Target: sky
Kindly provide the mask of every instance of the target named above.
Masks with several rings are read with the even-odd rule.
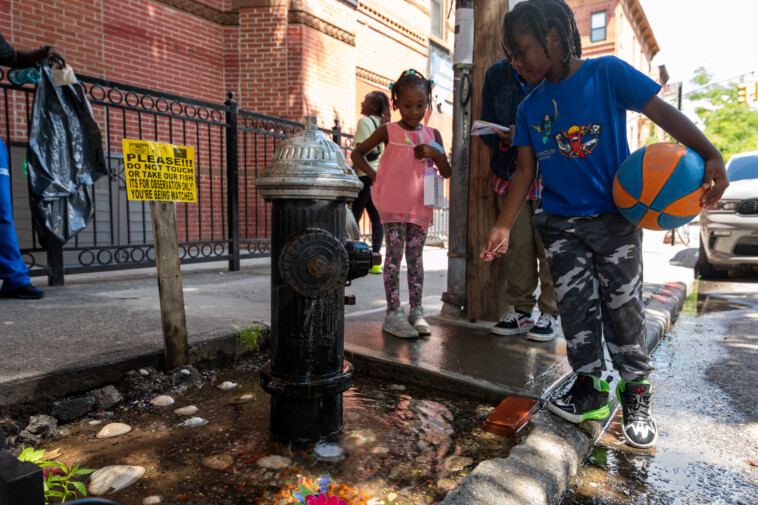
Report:
[[[669,82],[682,81],[684,94],[696,88],[690,81],[696,68],[703,65],[713,76],[714,83],[754,71],[754,77],[746,76],[747,81],[758,79],[758,56],[755,51],[758,46],[758,0],[640,0],[661,51],[653,59],[654,66],[665,64],[670,77]]]

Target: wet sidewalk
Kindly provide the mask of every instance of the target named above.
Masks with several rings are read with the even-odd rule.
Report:
[[[4,355],[0,363],[0,407],[36,399],[57,397],[118,381],[114,378],[138,366],[161,366],[163,341],[155,269],[126,271],[68,276],[66,286],[46,288],[47,297],[40,301],[0,300],[0,339]],[[527,341],[523,336],[499,337],[488,332],[493,322],[446,321],[439,318],[442,292],[446,290],[447,250],[429,246],[424,251],[425,271],[424,306],[434,329],[432,338],[404,341],[380,332],[386,303],[381,275],[371,275],[354,281],[345,293],[356,295],[357,305],[346,307],[346,354],[349,359],[361,359],[366,363],[376,363],[380,371],[441,378],[437,386],[471,392],[495,399],[510,395],[543,398],[568,374],[563,338],[547,343]],[[270,317],[270,260],[265,258],[245,261],[240,272],[227,272],[225,262],[183,267],[183,281],[189,341],[194,359],[210,358],[220,353],[234,352],[234,332],[255,325],[267,327]],[[648,304],[665,291],[668,281],[690,285],[697,247],[663,244],[663,232],[645,232],[645,297]],[[649,324],[661,318],[666,325],[669,314],[648,311]],[[401,275],[401,299],[408,303],[404,271]]]
[[[121,381],[127,371],[149,366],[162,368],[163,346],[157,281],[154,269],[68,276],[66,286],[46,289],[47,297],[40,301],[0,300],[0,339],[4,356],[0,363],[0,412],[27,402],[51,401]],[[523,335],[506,337],[490,334],[491,322],[452,321],[440,318],[442,292],[446,290],[447,250],[428,246],[424,252],[425,273],[424,308],[433,329],[432,337],[406,341],[380,332],[386,306],[382,277],[374,274],[354,281],[345,293],[355,295],[358,303],[345,309],[345,354],[359,372],[451,391],[497,404],[508,395],[544,400],[570,376],[562,335],[551,342],[529,342]],[[507,458],[484,461],[445,498],[443,504],[526,503],[556,503],[602,428],[598,426],[589,434],[543,411],[533,416],[529,433]],[[270,318],[270,259],[245,260],[240,272],[228,272],[226,262],[182,267],[191,362],[236,355],[235,333],[247,327],[261,326],[266,334]],[[644,290],[649,345],[655,345],[680,307],[692,282],[698,243],[672,246],[663,242],[664,232],[646,232],[644,242],[645,279]],[[407,303],[407,286],[402,272],[401,299]]]

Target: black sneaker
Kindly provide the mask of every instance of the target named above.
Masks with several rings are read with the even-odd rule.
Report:
[[[547,407],[550,411],[569,422],[578,423],[591,419],[604,419],[610,415],[609,396],[609,386],[607,382],[589,375],[578,375],[569,391],[563,397],[549,401]]]
[[[557,318],[550,314],[542,313],[535,324],[527,333],[527,339],[535,341],[552,341],[557,333],[558,328],[557,323]]]
[[[19,288],[11,290],[0,290],[0,298],[7,298],[30,299],[40,299],[44,297],[45,293],[41,290],[35,287],[32,284],[28,284]]]
[[[512,335],[526,332],[534,326],[534,318],[531,314],[516,310],[512,310],[503,317],[501,321],[491,328],[491,332],[498,335]]]
[[[617,386],[616,391],[617,397],[622,407],[623,416],[622,423],[622,431],[629,445],[639,448],[648,448],[653,446],[657,439],[657,426],[650,413],[651,399],[651,385],[647,380],[637,381],[625,381],[621,380]]]

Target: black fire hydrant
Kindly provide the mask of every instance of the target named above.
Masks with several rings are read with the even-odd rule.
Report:
[[[271,270],[272,274],[271,319],[272,343],[271,359],[261,370],[262,388],[271,395],[270,431],[277,438],[288,441],[316,441],[342,430],[342,393],[353,384],[353,366],[344,359],[344,322],[345,286],[353,279],[367,275],[371,267],[382,260],[363,242],[346,241],[346,203],[355,199],[363,185],[347,164],[341,149],[318,129],[316,117],[305,117],[305,130],[282,142],[256,184],[264,199],[272,202]]]

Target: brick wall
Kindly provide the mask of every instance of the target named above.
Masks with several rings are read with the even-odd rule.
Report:
[[[0,0],[0,31],[16,47],[26,49],[49,43],[61,49],[77,73],[219,103],[226,100],[227,91],[233,91],[241,109],[301,121],[304,115],[317,115],[323,127],[331,128],[338,117],[344,132],[353,132],[359,115],[358,106],[368,89],[386,90],[386,80],[395,80],[402,70],[414,67],[426,74],[430,26],[428,1],[416,0],[367,0],[357,7],[338,0],[291,0],[286,7],[248,7],[233,13],[231,0],[203,0],[187,5],[203,8],[189,12],[156,0]],[[202,204],[178,206],[180,229],[187,241],[220,236],[226,228],[225,187],[221,176],[224,166],[222,130],[214,126],[210,131],[179,120],[155,119],[143,114],[141,126],[143,138],[182,143],[186,134],[188,144],[195,146],[198,160]],[[255,173],[264,167],[276,147],[274,142],[261,140],[257,157],[249,150],[244,160],[240,147],[240,187],[248,202],[239,204],[248,234],[260,233],[265,206],[254,191]],[[93,107],[113,153],[121,152],[121,137],[137,138],[140,134],[140,119],[136,113],[123,113],[111,108],[110,129],[105,128],[105,109]],[[0,135],[7,139],[25,141],[26,104],[21,93],[14,92],[9,104],[11,133],[0,123]],[[430,115],[427,123],[441,130],[449,150],[452,118],[435,113]],[[451,18],[441,42],[452,50],[454,22]],[[356,77],[359,66],[373,75],[369,80]],[[447,0],[445,14],[453,0]],[[227,16],[223,22],[215,14]]]

